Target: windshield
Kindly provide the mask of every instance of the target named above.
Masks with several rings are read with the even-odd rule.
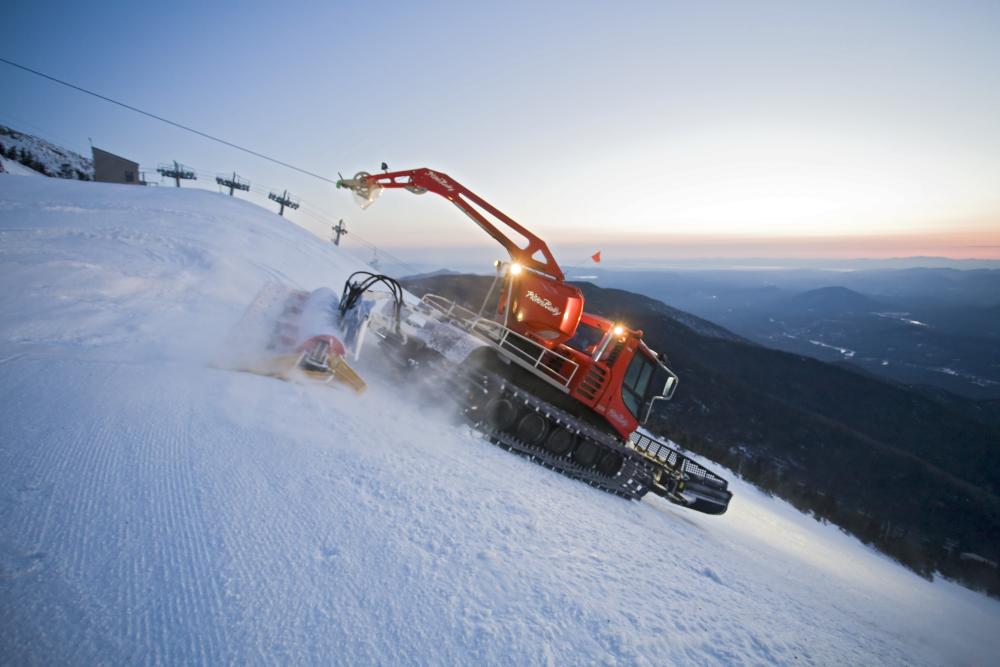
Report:
[[[602,340],[605,332],[599,328],[580,322],[575,335],[565,344],[574,349],[578,350],[587,354],[593,354],[597,346]]]

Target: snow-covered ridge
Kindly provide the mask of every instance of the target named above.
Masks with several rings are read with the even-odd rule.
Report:
[[[366,395],[219,370],[211,366],[231,327],[260,288],[273,280],[307,289],[339,286],[360,263],[312,234],[250,203],[200,190],[120,186],[36,178],[0,178],[0,419],[0,664],[191,663],[678,665],[989,664],[1000,651],[1000,603],[946,582],[928,583],[839,532],[732,478],[735,497],[727,515],[711,518],[653,499],[627,503],[496,449],[402,387],[371,376]]]
[[[32,135],[20,132],[0,124],[0,144],[3,148],[2,153],[7,160],[25,165],[39,173],[50,176],[78,180],[92,180],[94,171],[92,160]],[[10,154],[11,149],[17,154]],[[11,172],[18,172],[12,168]]]

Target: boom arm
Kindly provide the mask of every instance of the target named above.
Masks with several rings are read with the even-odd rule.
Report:
[[[514,262],[550,277],[560,282],[564,281],[564,275],[544,241],[483,199],[447,175],[427,168],[377,174],[359,173],[352,179],[339,179],[336,187],[350,189],[367,201],[372,202],[383,188],[404,188],[417,194],[431,191],[449,200],[506,249]],[[484,212],[525,239],[526,243],[522,247],[503,230],[487,218]]]

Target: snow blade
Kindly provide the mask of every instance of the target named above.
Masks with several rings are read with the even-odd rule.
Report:
[[[368,387],[361,376],[345,361],[345,346],[332,332],[337,330],[334,320],[337,299],[330,290],[322,289],[311,292],[290,289],[277,284],[271,284],[264,287],[247,309],[230,335],[218,367],[299,382],[340,383],[360,394]]]
[[[325,382],[333,380],[343,383],[355,390],[359,394],[364,392],[367,386],[361,377],[345,360],[345,348],[339,339],[330,335],[312,336],[299,349],[299,353],[295,367],[303,372],[309,378]]]

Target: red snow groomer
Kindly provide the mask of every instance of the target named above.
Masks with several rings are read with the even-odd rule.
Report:
[[[417,194],[432,192],[449,200],[508,251],[510,262],[496,262],[497,275],[479,313],[438,295],[426,294],[419,303],[409,304],[395,279],[373,274],[349,278],[341,297],[340,312],[348,343],[358,354],[365,331],[375,330],[383,356],[395,360],[401,368],[435,366],[448,368],[452,390],[469,420],[495,443],[530,457],[558,471],[631,499],[651,491],[673,502],[709,514],[725,513],[731,496],[726,481],[674,449],[638,431],[657,405],[671,399],[679,380],[660,355],[645,344],[642,331],[585,312],[583,293],[568,282],[544,241],[450,177],[428,168],[375,174],[361,172],[336,184],[356,194],[365,208],[385,189],[405,189]],[[389,294],[369,291],[379,281],[389,286]],[[483,312],[494,298],[497,304],[494,312]]]

